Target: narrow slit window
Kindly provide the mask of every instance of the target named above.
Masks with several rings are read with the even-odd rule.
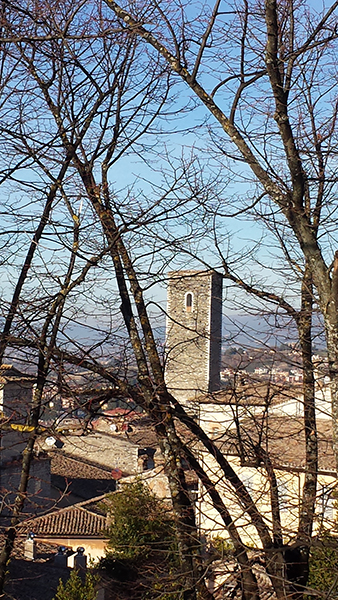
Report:
[[[192,293],[187,293],[186,296],[186,310],[187,312],[191,312],[192,310],[193,301],[193,297]]]

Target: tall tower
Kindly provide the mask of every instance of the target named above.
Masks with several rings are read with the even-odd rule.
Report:
[[[218,390],[220,385],[221,337],[222,307],[222,276],[214,271],[173,271],[169,275],[167,298],[166,353],[165,379],[169,390],[178,400],[183,401],[192,400],[197,396],[203,393],[208,393]]]

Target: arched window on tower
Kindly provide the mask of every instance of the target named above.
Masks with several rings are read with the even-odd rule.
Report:
[[[185,299],[185,307],[187,312],[192,312],[193,302],[193,294],[189,292],[189,293],[186,294]]]

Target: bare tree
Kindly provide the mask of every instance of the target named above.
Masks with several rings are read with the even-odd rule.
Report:
[[[107,175],[121,155],[133,144],[136,151],[140,136],[150,130],[162,104],[160,94],[167,95],[167,86],[161,72],[154,63],[153,73],[144,73],[142,61],[133,62],[137,47],[136,40],[127,41],[123,33],[121,37],[98,6],[94,5],[91,14],[86,13],[82,24],[84,35],[77,36],[77,11],[70,7],[65,13],[54,14],[50,23],[47,7],[31,12],[12,6],[5,8],[4,15],[7,25],[7,36],[13,40],[6,54],[7,64],[20,62],[25,68],[12,74],[6,81],[6,93],[11,97],[13,85],[18,93],[15,106],[16,111],[9,137],[17,152],[22,154],[44,183],[46,176],[54,180],[53,168],[62,162],[62,176],[56,179],[27,256],[7,314],[3,335],[2,356],[14,326],[21,322],[21,337],[26,329],[39,349],[37,396],[31,414],[33,430],[27,448],[27,464],[23,465],[22,480],[1,560],[2,585],[27,487],[29,464],[36,436],[41,407],[41,397],[58,331],[62,312],[57,317],[54,306],[64,305],[69,290],[83,282],[89,268],[98,264],[95,257],[84,258],[88,251],[86,240],[91,228],[90,220],[101,222],[103,233],[100,246],[105,239],[115,270],[117,284],[122,303],[122,312],[132,343],[138,367],[138,377],[145,404],[151,413],[166,462],[177,526],[180,555],[185,583],[184,598],[195,597],[199,579],[203,580],[199,565],[199,545],[193,510],[188,495],[180,460],[181,453],[173,419],[155,390],[149,374],[146,356],[127,290],[124,268],[127,272],[137,301],[137,282],[133,276],[132,261],[121,240],[122,232],[133,232],[139,221],[148,223],[168,212],[167,192],[153,205],[139,206],[136,201],[131,215],[128,206],[123,213],[114,198]],[[70,210],[76,234],[70,245],[72,259],[71,274],[74,268],[73,258],[86,263],[71,286],[68,279],[52,303],[51,313],[37,338],[38,324],[33,321],[38,304],[22,296],[23,287],[29,283],[37,243],[46,235],[46,226],[54,201],[54,240],[62,234],[56,220],[62,218],[63,205]],[[58,270],[53,270],[40,251],[38,261],[42,261],[46,288],[53,287],[59,279]],[[80,211],[74,210],[73,194],[77,187],[76,196],[89,199],[88,216],[80,224]],[[154,351],[155,345],[142,302],[138,299],[145,334]],[[63,181],[70,162],[77,178],[71,175]],[[37,38],[47,43],[41,54],[38,50]],[[18,168],[10,170],[7,180],[14,181]],[[55,317],[55,327],[46,343],[45,338]],[[172,211],[183,201],[173,196]],[[26,187],[39,188],[39,183],[26,181]],[[102,259],[106,251],[101,248],[98,253]],[[161,369],[157,354],[153,361]],[[36,111],[32,120],[29,115],[34,107]],[[99,185],[96,180],[98,173],[102,176]],[[115,37],[108,41],[113,29]]]
[[[264,4],[244,2],[239,6],[217,1],[211,11],[210,6],[191,22],[183,6],[148,3],[149,19],[143,6],[142,18],[130,6],[130,11],[111,0],[106,3],[117,15],[127,31],[142,38],[154,55],[160,56],[186,85],[212,115],[224,134],[223,138],[216,129],[215,135],[224,155],[247,164],[258,188],[257,201],[268,200],[268,208],[274,220],[288,223],[294,244],[301,252],[318,295],[318,301],[325,325],[331,383],[335,445],[337,441],[338,386],[337,381],[337,338],[338,328],[336,302],[337,257],[331,243],[333,233],[326,220],[329,215],[331,223],[335,211],[334,190],[335,186],[336,100],[332,83],[336,77],[333,65],[336,48],[336,1],[323,14],[314,14],[304,2],[297,5],[290,1],[267,0]],[[148,18],[156,27],[146,28]]]
[[[190,449],[178,435],[175,418],[185,425],[213,457],[257,532],[266,555],[273,557],[267,566],[279,599],[288,594],[282,544],[279,528],[278,495],[269,456],[261,456],[269,481],[274,519],[272,534],[252,497],[219,448],[166,390],[161,359],[157,348],[147,306],[148,269],[162,259],[156,278],[161,277],[169,261],[168,241],[161,237],[162,222],[177,222],[184,211],[201,218],[200,205],[209,198],[196,178],[193,185],[188,165],[175,174],[163,193],[155,183],[156,198],[131,193],[117,194],[111,180],[118,160],[129,152],[148,158],[155,144],[152,134],[156,122],[162,123],[176,104],[166,105],[173,93],[171,71],[181,76],[219,122],[256,176],[255,207],[269,196],[281,209],[270,218],[288,219],[306,257],[301,310],[283,305],[302,326],[304,361],[311,361],[311,326],[312,280],[317,288],[322,311],[325,303],[324,279],[314,272],[314,256],[318,264],[320,205],[327,201],[319,176],[315,181],[316,216],[310,206],[311,186],[305,185],[306,159],[300,173],[301,153],[297,147],[298,131],[285,131],[288,114],[279,99],[280,81],[275,82],[276,72],[271,67],[289,38],[293,16],[291,4],[280,4],[281,21],[273,26],[268,18],[269,39],[275,37],[279,45],[276,49],[268,47],[266,66],[261,55],[266,40],[255,34],[271,11],[271,6],[234,9],[240,53],[228,53],[236,73],[222,77],[213,93],[207,93],[196,80],[211,47],[213,60],[217,60],[218,46],[224,27],[221,3],[217,1],[213,13],[196,20],[199,35],[189,42],[192,23],[179,21],[179,7],[172,4],[169,13],[155,3],[131,7],[137,12],[130,14],[111,1],[105,11],[93,2],[74,7],[70,2],[57,12],[52,6],[26,7],[4,2],[2,40],[6,51],[3,58],[4,92],[14,108],[2,128],[3,147],[10,148],[16,161],[6,174],[2,189],[27,189],[40,197],[47,181],[51,182],[44,209],[39,213],[33,239],[7,313],[3,334],[2,357],[7,343],[13,344],[16,333],[21,343],[37,347],[40,353],[38,379],[41,394],[52,356],[91,367],[131,394],[153,419],[165,459],[177,525],[186,599],[208,594],[203,586],[203,569],[199,553],[198,534],[180,460],[185,454],[206,487],[234,543],[237,558],[242,568],[243,596],[248,599],[259,595],[245,545],[216,486]],[[46,339],[53,318],[59,327],[54,302],[63,307],[63,294],[70,284],[61,287],[40,331],[34,319],[39,306],[29,285],[37,281],[53,295],[61,275],[40,247],[51,235],[57,246],[61,239],[82,266],[74,279],[81,289],[87,267],[99,266],[107,273],[105,285],[111,285],[113,266],[118,301],[137,364],[138,384],[134,387],[89,359],[88,348],[72,355],[56,331]],[[298,536],[308,541],[312,526],[316,469],[314,424],[312,366],[308,363],[307,430],[309,446],[307,484],[304,489],[304,512]],[[258,113],[272,123],[263,101],[275,100],[283,113],[279,132],[272,129],[271,137],[278,150],[270,165],[267,136],[253,135],[249,117],[237,117],[247,104],[249,87],[256,85]],[[297,73],[295,90],[300,80],[298,73],[309,52],[320,52],[335,36],[328,12],[305,42],[290,51],[287,87],[293,70]],[[226,117],[213,99],[215,93],[227,89],[227,83],[239,80],[239,85],[232,97],[230,117]],[[78,238],[68,239],[69,228],[64,228],[64,211],[71,208],[72,232],[79,225]],[[6,565],[13,540],[15,521],[1,563]],[[286,157],[284,181],[276,167],[284,151]],[[101,293],[90,296],[95,282],[83,289],[89,303]],[[148,13],[155,23],[151,34],[144,28]],[[34,440],[41,401],[33,411]],[[143,43],[141,36],[156,52],[140,53]],[[230,153],[220,138],[216,140],[224,157]],[[22,165],[32,170],[33,177],[21,177]],[[24,213],[16,233],[25,235]],[[258,37],[252,57],[245,48]],[[331,313],[325,318],[328,332],[333,317]],[[332,294],[332,274],[325,272]],[[314,171],[323,154],[316,152]],[[190,56],[195,58],[193,70],[188,70]],[[271,296],[265,300],[282,303],[282,299]],[[225,263],[225,276],[233,277]],[[258,288],[253,286],[246,290],[257,294]],[[112,7],[118,18],[109,16]],[[246,124],[236,126],[237,118]],[[68,336],[66,325],[61,331]],[[249,18],[254,22],[249,30]]]

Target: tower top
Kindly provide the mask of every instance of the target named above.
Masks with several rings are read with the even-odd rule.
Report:
[[[218,277],[223,278],[222,274],[221,274],[216,271],[212,269],[208,269],[210,270],[176,270],[168,272],[168,279],[181,279],[194,277],[209,276],[214,275]]]

